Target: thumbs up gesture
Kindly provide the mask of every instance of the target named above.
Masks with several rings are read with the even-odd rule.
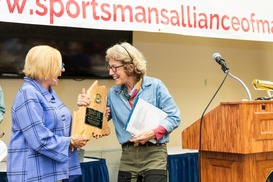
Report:
[[[83,88],[82,91],[82,93],[78,95],[77,102],[77,104],[79,107],[84,106],[88,106],[90,103],[89,98],[86,94],[85,88]]]

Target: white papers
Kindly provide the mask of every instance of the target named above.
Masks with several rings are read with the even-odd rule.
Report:
[[[126,128],[127,131],[133,133],[131,134],[136,134],[143,131],[148,130],[154,129],[159,126],[160,122],[166,118],[167,116],[167,114],[163,111],[151,104],[147,102],[140,98],[139,98],[134,109],[133,110],[130,117],[127,119],[129,120]]]
[[[6,144],[2,141],[0,139],[0,163],[7,155],[7,148]]]

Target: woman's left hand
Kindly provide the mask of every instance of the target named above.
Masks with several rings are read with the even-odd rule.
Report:
[[[108,118],[110,114],[110,107],[106,107],[105,117]]]

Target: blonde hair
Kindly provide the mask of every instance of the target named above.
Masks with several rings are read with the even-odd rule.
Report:
[[[106,60],[107,62],[111,59],[118,61],[120,61],[123,65],[124,63],[124,69],[127,74],[128,74],[128,69],[127,69],[129,64],[133,64],[135,67],[134,72],[137,76],[141,78],[142,77],[146,74],[147,67],[146,66],[146,60],[141,52],[136,48],[130,44],[126,42],[124,42],[120,44],[115,44],[115,45],[107,49],[106,54]]]
[[[26,56],[25,61],[24,69],[23,71],[25,75],[26,76],[36,80],[55,80],[55,79],[58,75],[60,71],[62,63],[62,60],[61,53],[56,49],[47,45],[40,45],[34,47],[30,49]]]

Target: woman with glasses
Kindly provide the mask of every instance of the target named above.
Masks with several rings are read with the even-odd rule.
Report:
[[[172,97],[163,82],[156,78],[150,77],[146,75],[146,60],[140,51],[135,47],[128,43],[125,42],[121,44],[117,44],[109,48],[106,52],[106,60],[108,63],[109,73],[113,78],[116,85],[111,88],[108,93],[108,99],[107,103],[108,109],[106,114],[109,120],[112,119],[114,123],[118,140],[122,147],[122,155],[120,160],[120,164],[118,178],[118,182],[134,182],[138,181],[151,182],[167,182],[167,144],[169,141],[169,134],[180,125],[180,112]],[[137,133],[132,134],[125,129],[132,110],[139,98],[140,98],[167,113],[167,116],[156,128]],[[88,105],[88,99],[85,94],[80,94],[78,98],[78,105]],[[153,139],[156,142],[149,142]]]
[[[83,135],[76,135],[70,136],[71,125],[72,121],[72,116],[69,110],[59,98],[53,89],[58,83],[58,79],[65,70],[62,64],[62,58],[60,52],[56,49],[46,45],[40,45],[30,49],[25,58],[25,63],[23,71],[25,75],[23,84],[17,93],[11,109],[12,119],[11,138],[8,146],[7,167],[7,171],[8,181],[13,182],[33,181],[38,182],[42,182],[71,181],[81,175],[81,171],[78,153],[74,148],[83,147],[87,141]]]

